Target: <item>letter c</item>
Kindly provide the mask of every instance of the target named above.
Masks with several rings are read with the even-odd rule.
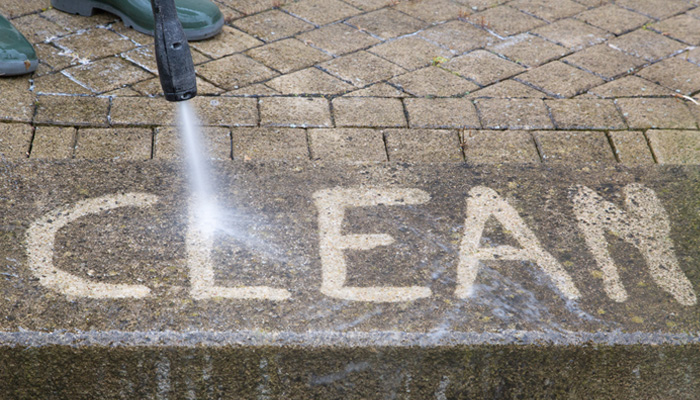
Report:
[[[31,224],[27,232],[27,252],[29,269],[43,286],[68,296],[95,298],[141,298],[149,296],[151,290],[144,285],[112,284],[91,281],[74,275],[55,267],[53,261],[55,238],[60,229],[70,223],[82,217],[92,214],[96,214],[120,207],[149,207],[158,201],[157,196],[144,193],[127,193],[99,197],[81,201],[69,208],[55,210],[46,214]]]

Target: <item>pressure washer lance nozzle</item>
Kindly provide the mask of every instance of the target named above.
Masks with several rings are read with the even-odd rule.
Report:
[[[177,15],[174,0],[151,0],[155,23],[154,35],[155,39],[155,52],[160,79],[166,100],[175,102],[187,100],[195,97],[197,92],[195,71],[187,39]]]

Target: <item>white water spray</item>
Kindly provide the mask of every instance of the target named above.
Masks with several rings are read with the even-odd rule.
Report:
[[[202,143],[202,137],[199,127],[200,125],[189,102],[183,101],[178,103],[179,126],[182,137],[182,144],[187,166],[189,183],[191,190],[193,213],[201,231],[211,235],[217,229],[221,220],[220,211],[213,192],[210,180],[211,173],[207,160],[205,149]]]
[[[178,119],[182,140],[182,150],[185,157],[189,183],[191,200],[190,207],[190,217],[194,219],[198,229],[209,240],[213,240],[213,235],[224,235],[234,240],[243,247],[267,259],[283,260],[287,259],[285,252],[258,236],[257,231],[269,228],[269,224],[265,223],[262,218],[254,218],[235,209],[224,209],[219,206],[211,179],[212,173],[209,163],[208,152],[204,144],[199,122],[189,101],[178,102]]]

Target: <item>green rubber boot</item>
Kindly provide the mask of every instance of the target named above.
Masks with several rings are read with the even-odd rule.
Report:
[[[35,71],[38,64],[38,60],[34,49],[27,39],[6,19],[0,15],[0,77],[27,74]]]
[[[145,34],[153,35],[154,19],[150,0],[51,0],[52,7],[68,13],[89,16],[93,15],[96,10],[104,10],[121,18],[125,25]],[[223,15],[215,4],[208,0],[175,0],[176,9],[185,34],[189,41],[203,40],[214,36],[220,32],[224,23]]]

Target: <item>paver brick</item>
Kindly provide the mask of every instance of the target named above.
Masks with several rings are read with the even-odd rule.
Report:
[[[646,133],[658,163],[663,164],[700,164],[700,132],[696,130],[648,130]]]
[[[414,70],[429,65],[435,61],[438,57],[446,59],[452,57],[451,52],[414,35],[401,38],[383,43],[369,49],[370,52],[401,66],[408,70]]]
[[[645,64],[645,60],[641,58],[626,54],[620,51],[614,49],[604,44],[593,46],[568,56],[562,60],[567,63],[581,68],[591,72],[607,80],[612,80],[618,77],[632,72],[637,68]]]
[[[650,25],[649,28],[665,36],[667,36],[694,46],[700,45],[700,20],[686,14],[682,14]]]
[[[231,56],[226,57],[210,62],[201,65],[195,68],[198,74],[218,86],[228,90],[234,90],[249,84],[256,83],[267,80],[280,74],[258,62],[249,58],[242,54],[236,54]]]
[[[362,89],[356,90],[345,95],[347,97],[393,97],[400,98],[410,96],[410,95],[386,83],[377,83]]]
[[[344,2],[337,0],[302,0],[286,4],[283,8],[287,11],[297,16],[317,25],[323,25],[349,17],[361,13],[362,11]]]
[[[277,77],[267,82],[266,85],[283,94],[320,94],[329,95],[347,92],[354,89],[353,86],[317,68],[312,67]]]
[[[674,96],[675,100],[684,104],[690,112],[694,117],[697,124],[700,128],[700,105],[694,103],[684,98]]]
[[[524,129],[528,130],[541,129],[550,129],[554,127],[549,115],[548,111],[543,100],[539,99],[476,99],[475,104],[479,113],[483,128],[488,129]]]
[[[202,125],[223,126],[258,126],[258,121],[257,99],[252,98],[244,98],[222,97],[221,96],[213,97],[198,96],[191,100],[191,102]]]
[[[229,128],[215,127],[202,127],[199,131],[203,148],[201,152],[211,159],[220,160],[231,160],[231,136]],[[183,159],[184,153],[180,130],[172,127],[161,127],[156,129],[155,135],[153,155],[154,159],[168,160]]]
[[[30,91],[31,84],[30,80],[25,76],[13,78],[4,78],[0,79],[0,121],[30,122],[34,113],[34,94]]]
[[[686,51],[676,56],[677,57],[684,59],[697,65],[700,65],[700,47],[696,47],[688,51]]]
[[[615,153],[619,161],[624,164],[653,164],[654,160],[645,136],[642,131],[610,131],[609,135],[613,144]]]
[[[651,20],[647,17],[612,4],[608,4],[588,10],[574,17],[589,24],[600,28],[617,35],[621,35],[637,28]]]
[[[221,94],[226,90],[216,86],[212,84],[200,77],[196,77],[197,91],[198,95],[206,96],[217,95]],[[157,90],[154,94],[159,96],[163,96],[163,91],[161,86],[160,90]],[[154,78],[158,79],[159,82],[159,78]]]
[[[233,22],[234,26],[266,42],[268,42],[293,36],[299,33],[313,29],[314,26],[300,19],[275,9],[239,19]]]
[[[406,92],[419,97],[430,96],[447,97],[464,95],[480,87],[469,81],[443,69],[433,66],[431,66],[392,78],[389,82],[399,87]]]
[[[22,159],[27,157],[29,152],[33,134],[32,125],[21,123],[0,123],[0,160],[9,159]]]
[[[52,96],[48,96],[43,95],[37,97],[38,104],[34,122],[38,124],[64,125],[73,126],[107,126],[108,121],[109,99],[96,97]],[[129,111],[135,119],[140,116],[134,114],[134,108]]]
[[[558,98],[568,98],[584,92],[591,88],[604,83],[602,79],[590,73],[585,72],[573,67],[558,61],[554,61],[531,70],[523,74],[519,75],[516,79],[520,81],[525,82]]]
[[[370,129],[336,128],[338,129],[310,129],[308,133],[311,156],[313,160],[334,161],[367,162],[382,162],[387,160],[387,155],[384,142],[381,131]]]
[[[529,86],[511,79],[509,80],[503,81],[475,91],[466,96],[468,98],[544,98],[549,98],[550,96]]]
[[[409,98],[404,100],[405,106],[408,114],[409,124],[410,128],[480,128],[480,122],[474,106],[470,100],[462,98],[437,98],[433,99],[421,98]]]
[[[46,4],[45,0],[4,0],[2,4],[0,4],[0,12],[4,17],[11,18],[18,17],[18,16],[36,12],[46,8]]]
[[[305,129],[286,128],[234,128],[231,133],[233,149],[233,159],[246,161],[253,160],[285,160],[289,161],[298,160],[309,160],[309,153],[307,139],[307,134]]]
[[[37,94],[72,94],[87,95],[94,94],[93,91],[75,82],[75,80],[70,78],[63,73],[59,72],[59,73],[48,74],[34,78],[34,92]]]
[[[127,37],[131,41],[141,46],[146,45],[154,45],[154,40],[153,36],[147,35],[129,27],[126,27],[121,20],[117,20],[109,25],[108,28],[113,31],[120,35]]]
[[[105,129],[97,128],[83,128],[78,130],[75,152],[75,158],[80,159],[109,159],[123,161],[127,161],[146,160],[151,158],[152,150],[152,133],[151,129],[141,128],[109,128]]]
[[[410,16],[402,13],[390,8],[383,9],[360,15],[349,19],[345,22],[369,33],[385,40],[415,32],[425,27],[426,23]]]
[[[674,94],[671,90],[660,86],[639,77],[633,75],[629,75],[612,81],[600,86],[593,88],[589,92],[605,98],[632,97],[645,97],[668,96]]]
[[[538,131],[533,133],[538,144],[542,160],[547,163],[566,163],[570,164],[585,163],[612,163],[616,162],[612,149],[605,133],[601,131]]]
[[[509,130],[502,131],[484,130],[462,130],[462,145],[467,163],[473,164],[494,163],[498,164],[503,163],[540,163],[540,158],[532,135],[529,131]]]
[[[176,123],[175,118],[176,118],[174,105],[161,97],[154,98],[150,97],[117,97],[112,100],[110,111],[110,120],[112,125],[144,125],[148,126],[159,125],[172,125]],[[133,111],[138,109],[138,113]]]
[[[383,0],[344,0],[344,1],[361,10],[366,11],[370,11],[385,7],[387,6],[387,1]]]
[[[540,27],[531,32],[535,34],[562,45],[570,49],[575,51],[604,42],[611,36],[607,31],[601,29],[572,18],[567,18],[548,25]]]
[[[685,48],[683,44],[659,34],[643,29],[639,29],[613,39],[608,42],[610,46],[631,55],[639,57],[652,62],[659,60],[674,53],[679,52]]]
[[[455,58],[443,64],[444,69],[454,72],[483,86],[508,78],[521,72],[526,71],[524,67],[499,57],[485,50],[476,50],[467,54]]]
[[[286,0],[218,0],[218,2],[228,6],[234,9],[240,11],[244,15],[249,15],[261,12],[270,9],[286,2]]]
[[[92,61],[105,57],[125,52],[132,49],[137,46],[133,42],[117,34],[106,29],[97,28],[91,29],[85,32],[78,33],[55,40],[54,43],[60,47],[70,50],[75,57]]]
[[[243,17],[245,14],[235,9],[226,3],[226,0],[217,1],[217,5],[221,12],[223,16],[225,23],[229,23],[236,19]]]
[[[72,127],[38,126],[35,129],[34,138],[32,142],[30,158],[35,159],[51,159],[55,160],[64,159],[71,159],[73,156],[76,137],[76,129]]]
[[[324,98],[279,97],[259,98],[261,126],[268,126],[307,127],[331,127],[331,119],[328,100]]]
[[[96,93],[103,93],[114,90],[118,88],[136,83],[153,77],[153,75],[125,60],[117,57],[108,57],[84,65],[80,65],[66,69],[64,72]]]
[[[245,51],[251,48],[261,46],[263,42],[237,29],[225,25],[221,33],[212,38],[206,40],[189,42],[189,45],[193,48],[212,58],[219,58],[236,53]]]
[[[56,72],[53,68],[46,63],[40,61],[37,66],[37,68],[34,72],[34,76],[37,77]]]
[[[51,72],[62,69],[68,66],[77,64],[77,60],[74,60],[71,54],[62,49],[60,49],[52,44],[38,43],[34,45],[35,51],[39,60],[40,60],[39,67],[45,64],[51,67]],[[45,74],[39,69],[35,72],[35,76]]]
[[[250,97],[267,96],[271,96],[281,94],[276,90],[263,84],[254,84],[248,86],[223,93],[222,96],[241,96]]]
[[[86,31],[87,30],[99,27],[104,30],[104,27],[109,25],[117,21],[117,17],[108,13],[97,13],[89,18],[77,15],[69,14],[52,8],[41,13],[41,16],[55,23],[72,32]]]
[[[641,77],[669,88],[686,95],[700,91],[700,67],[679,57],[672,57],[643,69],[636,73]]]
[[[13,19],[11,24],[19,31],[32,43],[36,43],[43,42],[49,39],[65,35],[69,33],[68,30],[48,20],[43,18],[38,14],[32,14]]]
[[[515,0],[507,4],[508,5],[530,14],[551,22],[577,14],[586,10],[587,8],[571,0],[559,0],[555,1],[543,0]]]
[[[453,19],[458,16],[467,14],[471,11],[467,7],[448,0],[424,0],[420,1],[404,1],[395,6],[397,10],[429,23],[437,23]]]
[[[552,60],[566,55],[569,51],[564,47],[527,33],[524,33],[507,38],[503,41],[487,47],[492,51],[502,55],[525,66],[532,67],[540,65]]]
[[[388,79],[405,71],[404,69],[365,51],[360,51],[355,53],[349,54],[320,64],[320,67],[343,80],[352,84],[358,87],[363,87],[370,84]]]
[[[106,93],[103,95],[110,97],[138,97],[142,94],[135,90],[131,87],[123,87],[125,88],[120,88]]]
[[[274,42],[248,51],[247,55],[269,67],[281,72],[284,74],[311,66],[318,63],[332,58],[331,56],[319,50],[313,48],[294,38],[290,38]]]
[[[482,48],[501,40],[485,31],[466,22],[454,20],[431,27],[417,34],[428,40],[450,49],[458,53],[463,53],[478,48]]]
[[[590,8],[599,7],[612,2],[614,0],[574,0],[578,3]]]
[[[463,162],[464,160],[457,131],[453,130],[418,129],[388,129],[383,131],[386,139],[386,146],[390,162]]]
[[[473,14],[468,17],[469,21],[480,27],[493,31],[502,37],[510,36],[531,30],[547,23],[544,21],[533,17],[506,5],[498,6]]]
[[[687,10],[692,7],[689,3],[682,0],[616,0],[617,5],[630,9],[657,19],[662,19]]]
[[[700,17],[700,11],[697,7],[692,9],[691,9],[684,13],[688,15],[696,18]]]
[[[545,100],[545,102],[550,109],[555,126],[558,129],[626,129],[626,125],[612,100],[598,99],[567,99]]]
[[[696,120],[684,103],[680,99],[666,98],[623,98],[615,100],[627,121],[628,125],[631,129],[644,129],[649,128],[672,129],[696,129]]]
[[[403,107],[401,100],[396,98],[376,98],[354,97],[339,97],[332,101],[333,110],[336,126],[341,127],[403,127],[407,125]]]
[[[380,42],[380,40],[347,25],[342,23],[337,23],[299,34],[297,38],[307,44],[338,56],[369,47]]]
[[[121,54],[121,57],[142,68],[154,74],[158,74],[157,63],[155,57],[155,45],[151,45],[149,46],[140,46],[131,50]],[[193,48],[190,48],[193,58],[193,63],[196,53]],[[199,53],[207,62],[211,59]]]

